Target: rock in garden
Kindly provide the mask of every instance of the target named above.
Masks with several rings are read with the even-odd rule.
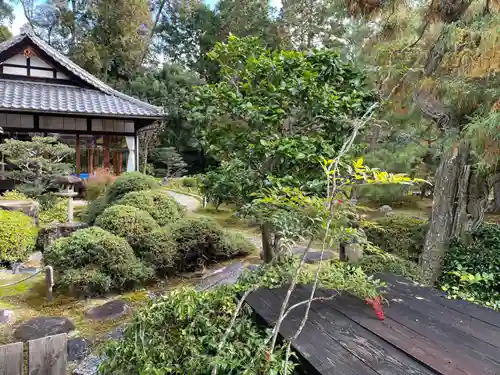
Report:
[[[6,310],[0,309],[0,324],[7,324],[13,322],[15,318],[14,312],[10,310]]]
[[[105,357],[101,356],[90,355],[81,362],[75,370],[73,370],[72,375],[96,375],[98,372],[99,367],[101,364],[105,359]]]
[[[68,361],[72,361],[81,360],[90,354],[90,342],[83,338],[73,338],[68,341]]]
[[[383,206],[379,208],[379,211],[385,215],[389,215],[393,210],[389,205],[383,205]]]
[[[41,228],[37,237],[35,248],[37,251],[42,252],[48,247],[56,240],[60,238],[67,237],[76,231],[88,227],[87,223],[80,223],[64,223],[58,224],[44,228]]]
[[[100,306],[94,307],[90,309],[85,313],[88,318],[94,320],[111,320],[119,318],[130,313],[131,311],[130,307],[122,300],[112,300]]]
[[[251,271],[255,271],[255,270],[259,269],[259,265],[255,264],[251,264],[246,267],[247,269],[247,270]]]
[[[321,251],[309,251],[305,259],[306,263],[315,263],[320,261],[321,257]],[[323,261],[328,260],[334,258],[334,253],[329,251],[325,251],[323,254],[323,258],[322,256]]]
[[[205,290],[213,288],[219,285],[235,284],[241,274],[243,273],[244,267],[241,262],[235,262],[230,265],[215,271],[211,274],[204,278],[197,287],[197,290]]]
[[[125,330],[127,326],[126,324],[123,324],[116,327],[115,327],[110,331],[104,335],[104,339],[109,340],[119,340],[123,338]]]
[[[26,341],[59,334],[63,333],[67,333],[75,329],[75,326],[73,322],[67,318],[63,317],[37,317],[23,323],[15,330],[14,335],[15,338],[22,341]]]

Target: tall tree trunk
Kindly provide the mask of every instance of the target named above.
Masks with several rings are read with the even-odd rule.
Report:
[[[444,155],[436,173],[436,182],[434,190],[433,206],[432,213],[421,259],[421,264],[424,282],[431,285],[440,277],[442,261],[448,248],[450,240],[476,228],[482,223],[487,204],[488,190],[488,183],[486,178],[473,169],[470,163],[470,144],[466,141],[462,141],[460,145],[456,146]]]

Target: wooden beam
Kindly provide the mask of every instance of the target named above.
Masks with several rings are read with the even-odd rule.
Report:
[[[76,138],[76,173],[77,177],[80,177],[81,167],[81,158],[80,141],[80,137],[77,133]]]

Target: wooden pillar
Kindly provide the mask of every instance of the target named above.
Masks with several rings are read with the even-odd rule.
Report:
[[[103,168],[109,171],[110,169],[110,159],[109,140],[109,136],[105,135],[103,138]]]
[[[93,162],[94,164],[93,158],[94,154],[94,150],[93,148],[89,148],[88,151],[88,170],[89,178],[93,171]]]
[[[92,150],[93,156],[93,172],[98,169],[99,163],[99,150],[97,147]]]
[[[79,177],[80,177],[81,167],[81,156],[80,151],[81,153],[80,146],[80,137],[78,133],[76,136],[76,176]]]
[[[117,152],[118,156],[118,163],[117,161],[118,167],[118,175],[120,175],[122,174],[123,160],[123,155],[122,151],[119,151]]]

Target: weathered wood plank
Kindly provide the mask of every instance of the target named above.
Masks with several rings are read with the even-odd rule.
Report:
[[[411,281],[399,276],[388,274],[377,274],[376,277],[388,283],[390,287],[400,292],[425,298],[434,303],[439,304],[460,313],[465,314],[482,322],[487,323],[500,329],[500,313],[484,307],[461,300],[454,300],[446,298],[446,293],[443,292],[434,288],[424,287],[417,285]]]
[[[28,370],[29,375],[66,375],[67,367],[67,334],[58,334],[60,335],[50,336],[34,340],[28,342],[29,351],[28,362]]]
[[[436,342],[444,339],[448,339],[458,345],[464,346],[477,353],[482,357],[489,356],[500,368],[500,329],[462,314],[438,304],[434,304],[426,300],[417,299],[412,296],[401,293],[391,289],[385,296],[390,301],[390,305],[385,309],[386,315]]]
[[[17,343],[14,343],[0,346],[0,375],[23,375],[23,345],[22,341]]]
[[[336,310],[331,308],[328,304],[320,301],[315,301],[311,306],[309,317],[310,323],[317,326],[320,330],[326,332],[332,339],[340,344],[347,351],[368,365],[379,374],[390,375],[388,374],[409,375],[435,375],[434,371],[430,370],[417,362],[412,358],[386,342]],[[297,293],[293,293],[291,297],[291,305],[307,299],[310,294],[310,288],[305,288],[302,286],[297,286]],[[273,289],[277,300],[283,301],[287,289]],[[305,309],[305,305],[297,312],[299,316],[303,316]]]
[[[436,373],[444,375],[494,375],[498,369],[491,369],[490,365],[471,357],[462,351],[455,351],[452,342],[448,340],[437,343],[430,340],[420,334],[397,322],[387,317],[384,321],[379,321],[371,309],[358,299],[351,296],[343,295],[334,301],[326,302],[333,308],[347,316],[372,332],[390,343],[415,359],[433,369]]]
[[[335,375],[377,375],[377,373],[357,358],[347,351],[338,343],[333,340],[320,328],[308,322],[303,332],[293,344],[294,349],[302,358],[316,372],[307,371],[308,374]],[[278,317],[281,304],[273,292],[267,289],[260,289],[248,296],[247,302],[257,314],[261,316],[267,323],[273,326]],[[296,331],[300,324],[301,318],[297,311],[293,311],[285,320],[281,326],[280,333],[284,338],[290,338]]]

